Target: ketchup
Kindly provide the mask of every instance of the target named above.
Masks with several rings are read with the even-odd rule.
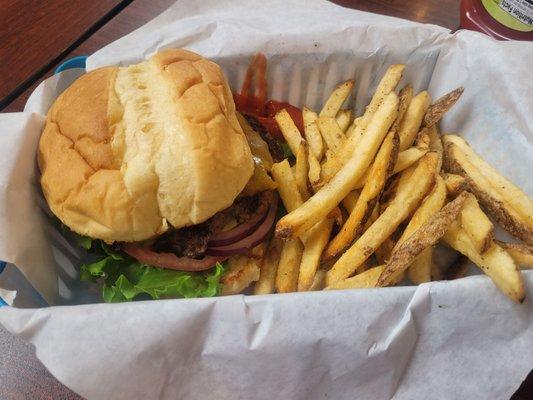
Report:
[[[461,0],[461,28],[482,32],[499,40],[514,40],[533,41],[533,2],[530,0]]]
[[[295,123],[300,132],[303,132],[303,119],[301,109],[286,102],[281,102],[274,100],[267,100],[266,61],[264,54],[259,53],[253,59],[247,71],[240,93],[234,93],[233,96],[237,110],[243,114],[251,115],[256,118],[270,135],[278,139],[284,139],[278,125],[274,118],[275,114],[283,109],[287,111]],[[252,85],[255,79],[255,90],[252,90]]]

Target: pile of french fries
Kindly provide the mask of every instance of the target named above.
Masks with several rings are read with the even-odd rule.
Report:
[[[415,94],[411,85],[398,89],[405,65],[396,64],[388,68],[363,114],[354,118],[351,110],[343,108],[355,85],[353,80],[341,83],[333,91],[319,113],[303,107],[304,131],[302,135],[286,110],[280,111],[275,118],[295,158],[293,165],[286,159],[273,165],[271,172],[281,199],[288,213],[277,222],[274,236],[265,249],[260,266],[259,278],[254,287],[255,294],[318,290],[368,288],[394,285],[406,279],[415,284],[464,275],[465,268],[452,265],[450,271],[442,270],[434,261],[434,247],[439,241],[469,259],[491,278],[496,286],[512,300],[522,302],[526,296],[520,267],[533,268],[533,202],[527,195],[479,157],[463,138],[455,135],[439,135],[438,122],[459,98],[463,90],[459,88],[433,102],[426,91]],[[494,239],[495,222],[523,243],[505,243]]]

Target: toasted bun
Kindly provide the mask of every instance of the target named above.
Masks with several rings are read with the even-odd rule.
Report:
[[[200,223],[231,204],[253,174],[253,161],[249,147],[237,119],[231,92],[219,66],[191,52],[183,50],[164,50],[143,63],[125,67],[108,67],[95,70],[79,78],[56,100],[48,114],[46,124],[39,144],[38,161],[41,172],[41,185],[52,212],[66,225],[77,233],[108,241],[138,241],[148,239],[164,232],[170,225],[177,228]]]

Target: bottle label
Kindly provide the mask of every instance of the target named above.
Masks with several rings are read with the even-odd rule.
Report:
[[[533,0],[481,0],[483,5],[491,16],[503,25],[512,29],[524,32],[529,32],[533,31]]]

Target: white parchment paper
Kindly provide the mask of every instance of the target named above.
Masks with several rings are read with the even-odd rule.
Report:
[[[458,281],[430,283],[415,287],[244,297],[139,302],[128,304],[78,304],[98,302],[98,288],[78,282],[77,268],[81,254],[62,237],[46,212],[37,180],[35,150],[48,106],[81,71],[69,71],[45,81],[30,98],[24,113],[0,115],[0,188],[0,258],[16,265],[49,304],[61,306],[32,309],[5,307],[0,310],[0,321],[10,330],[35,344],[38,357],[59,380],[89,399],[325,399],[392,399],[509,398],[533,366],[533,311],[529,298],[518,306],[500,294],[486,276],[473,276]],[[434,98],[462,84],[466,91],[458,104],[442,121],[444,132],[460,132],[480,154],[531,195],[533,184],[528,174],[533,170],[533,80],[533,43],[496,42],[483,35],[465,31],[452,35],[443,28],[345,9],[323,1],[187,1],[180,1],[147,25],[90,56],[87,68],[136,62],[164,47],[185,47],[221,63],[233,88],[240,86],[251,55],[260,50],[269,57],[270,97],[318,108],[328,91],[341,80],[356,77],[357,87],[352,103],[359,113],[390,63],[406,63],[405,82],[412,82],[417,90],[428,89]],[[0,277],[0,287],[18,290],[21,298],[37,298],[27,287],[11,286]],[[529,293],[533,292],[533,273],[524,273]],[[21,301],[18,307],[43,302]]]

